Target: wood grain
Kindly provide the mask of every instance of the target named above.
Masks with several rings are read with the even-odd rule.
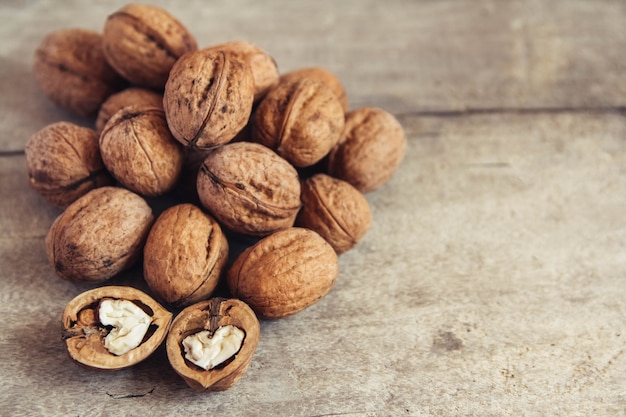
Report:
[[[368,196],[374,223],[359,246],[340,257],[340,274],[335,287],[321,302],[290,318],[262,322],[260,343],[247,373],[237,385],[224,393],[196,394],[170,369],[163,349],[135,368],[113,373],[95,373],[75,366],[67,356],[61,337],[60,315],[66,303],[88,287],[57,279],[46,260],[43,239],[58,212],[27,187],[23,147],[31,133],[53,121],[70,119],[89,126],[92,121],[73,118],[41,97],[29,74],[30,55],[43,35],[52,29],[74,25],[99,29],[105,16],[124,3],[110,0],[87,6],[78,0],[5,1],[0,7],[2,17],[0,55],[0,285],[0,415],[22,416],[195,415],[274,416],[625,415],[626,259],[626,57],[626,2],[606,0],[508,1],[321,1],[264,3],[247,0],[209,3],[193,0],[180,7],[171,1],[157,1],[184,22],[204,45],[240,38],[255,42],[273,54],[283,70],[318,64],[335,71],[345,83],[353,107],[375,104],[397,115],[410,139],[407,156],[393,180]],[[145,289],[140,270],[135,269],[111,281]]]

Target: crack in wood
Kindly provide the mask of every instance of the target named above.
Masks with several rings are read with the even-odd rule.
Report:
[[[118,394],[109,393],[107,390],[106,394],[113,399],[119,399],[136,398],[143,397],[152,394],[156,388],[157,387],[152,387],[151,389],[143,393]]]
[[[578,114],[582,113],[597,114],[615,114],[626,115],[626,106],[598,106],[596,107],[591,106],[587,107],[540,107],[518,108],[513,107],[509,108],[505,107],[497,108],[470,108],[454,110],[419,110],[395,114],[399,118],[406,118],[419,116],[428,117],[462,117],[478,115],[518,114],[523,115],[556,114],[564,114],[571,113]]]

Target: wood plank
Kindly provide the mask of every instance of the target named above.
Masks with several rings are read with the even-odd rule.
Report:
[[[353,108],[369,105],[380,106],[394,113],[456,111],[472,109],[523,108],[626,107],[626,24],[626,3],[614,0],[497,1],[487,0],[472,1],[386,0],[291,2],[287,0],[274,1],[269,4],[250,0],[210,3],[197,0],[182,4],[169,0],[159,0],[151,3],[164,7],[186,24],[203,47],[232,39],[245,39],[258,44],[273,55],[283,71],[314,65],[324,66],[338,74],[346,86]],[[0,46],[0,85],[4,98],[0,102],[0,150],[19,150],[33,132],[53,121],[69,118],[67,113],[56,109],[41,96],[30,75],[31,56],[43,36],[55,29],[78,26],[100,31],[107,15],[119,7],[117,2],[105,1],[87,5],[79,1],[42,0],[37,2],[5,2],[0,7],[4,23],[0,29],[3,42]]]
[[[96,373],[77,367],[68,360],[60,336],[59,318],[65,303],[87,287],[58,280],[44,259],[43,236],[56,213],[23,185],[23,157],[3,158],[0,168],[0,250],[2,265],[0,356],[0,415],[149,415],[200,414],[277,416],[346,415],[364,416],[431,415],[500,415],[515,411],[527,415],[618,415],[623,412],[626,381],[625,331],[626,218],[623,214],[626,203],[626,118],[618,113],[569,112],[546,114],[503,113],[453,117],[402,117],[410,140],[407,157],[393,181],[368,196],[375,222],[362,243],[340,258],[340,276],[333,291],[318,304],[289,319],[262,322],[261,341],[248,372],[236,386],[223,393],[194,394],[168,366],[162,350],[134,369],[111,373]],[[120,281],[142,286],[137,276],[129,276]]]

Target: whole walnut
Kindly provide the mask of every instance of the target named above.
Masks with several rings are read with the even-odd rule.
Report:
[[[313,165],[321,160],[339,140],[344,126],[344,113],[340,103],[332,91],[321,82],[308,78],[304,78],[291,82],[282,82],[268,93],[255,111],[252,129],[252,136],[253,140],[269,147],[297,167],[304,167]]]
[[[125,85],[124,81],[107,62],[104,55],[102,45],[102,37],[99,33],[83,29],[69,28],[53,32],[44,37],[36,50],[32,69],[35,80],[45,95],[56,104],[81,116],[89,116],[96,113],[98,109],[108,96],[121,89]]]
[[[134,84],[155,89],[162,90],[167,80],[169,72],[177,59],[187,52],[197,50],[197,42],[185,26],[165,10],[156,6],[143,4],[128,4],[112,14],[106,20],[103,32],[103,44],[105,57],[114,69],[125,78]]]
[[[210,216],[192,204],[178,204],[164,211],[157,219],[150,231],[144,249],[144,278],[153,293],[166,302],[176,307],[183,307],[208,298],[216,287],[228,257],[228,243],[218,223]]]
[[[329,154],[327,164],[328,174],[334,177],[345,180],[364,193],[372,191],[384,184],[392,177],[403,159],[406,151],[407,141],[402,127],[395,117],[382,109],[373,107],[364,107],[348,113],[342,138]]]
[[[279,82],[290,82],[304,78],[311,78],[321,82],[331,89],[340,102],[345,112],[347,112],[349,107],[348,98],[347,94],[343,85],[339,79],[335,74],[324,68],[320,67],[306,67],[281,74]]]
[[[187,54],[177,61],[172,69],[164,91],[164,107],[169,127],[175,138],[185,145],[193,148],[210,149],[229,142],[242,130],[250,117],[254,96],[254,80],[250,66],[239,59],[234,53],[223,50],[204,49]]]
[[[207,156],[200,169],[197,180],[198,195],[203,206],[216,217],[221,224],[233,231],[244,235],[263,236],[278,230],[292,226],[300,206],[300,184],[296,170],[285,160],[263,145],[246,142],[238,142],[225,145],[216,149]]]
[[[175,185],[182,171],[183,155],[182,147],[172,136],[168,129],[163,110],[156,107],[130,105],[123,108],[113,115],[103,129],[99,141],[102,158],[106,167],[118,181],[131,190],[143,195],[152,197],[161,195],[171,190]]]
[[[302,185],[301,198],[303,205],[297,216],[295,225],[311,229],[320,235],[340,254],[354,247],[362,238],[370,227],[372,220],[372,215],[367,201],[361,192],[348,183],[324,174],[317,174],[304,181]]]
[[[249,42],[240,40],[241,41],[232,41],[210,47],[209,49],[216,50],[221,49],[231,51],[243,61],[249,65],[252,71],[255,86],[254,101],[256,103],[260,101],[267,93],[272,88],[278,84],[279,76],[279,71],[275,60],[265,51],[256,45]]]
[[[108,97],[100,107],[95,124],[97,132],[102,131],[107,121],[118,111],[125,107],[132,105],[147,105],[153,107],[162,108],[163,99],[161,94],[148,89],[137,87],[129,87]]]
[[[279,231],[262,239],[239,255],[228,272],[227,283],[232,296],[245,302],[260,316],[267,318],[280,318],[295,314],[316,303],[330,291],[338,275],[338,260],[335,251],[325,240],[312,230],[294,227]]]
[[[76,125],[68,122],[58,122],[49,125],[34,134],[29,140],[25,149],[26,162],[28,170],[29,184],[35,191],[50,203],[58,207],[64,208],[92,189],[110,184],[113,180],[106,169],[102,161],[98,145],[98,135],[94,130]]]
[[[143,198],[123,188],[107,186],[92,190],[72,203],[53,223],[45,239],[47,256],[57,275],[66,280],[94,283],[103,282],[133,265],[141,255],[143,246],[153,220],[152,211]]]

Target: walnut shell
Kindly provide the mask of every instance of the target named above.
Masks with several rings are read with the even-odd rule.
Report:
[[[134,84],[159,90],[163,89],[171,69],[175,62],[185,53],[197,50],[197,43],[186,27],[164,9],[155,6],[142,4],[128,4],[109,16],[106,21],[103,32],[103,46],[106,59],[115,70],[125,78]]]
[[[185,381],[191,388],[197,391],[222,391],[231,387],[241,379],[248,367],[258,344],[260,333],[260,324],[254,312],[244,302],[234,299],[214,298],[190,306],[181,311],[173,322],[166,341],[168,359],[172,367]],[[189,335],[205,330],[215,332],[219,327],[229,325],[234,326],[244,331],[245,335],[241,348],[232,359],[217,367],[206,371],[186,360],[182,344],[182,340]]]
[[[121,89],[124,84],[123,80],[106,61],[102,47],[102,35],[92,31],[72,28],[55,31],[45,36],[36,50],[33,65],[33,74],[36,81],[43,92],[52,102],[81,116],[89,116],[96,113],[98,109],[108,96]]]
[[[25,153],[29,179],[29,185],[40,195],[50,203],[58,207],[64,208],[92,189],[112,183],[112,179],[102,161],[98,145],[98,135],[94,130],[76,125],[68,122],[59,122],[48,125],[34,134],[29,140],[25,149]]]
[[[72,203],[53,223],[45,239],[47,256],[57,275],[66,280],[95,283],[102,282],[133,265],[141,254],[144,242],[153,220],[152,211],[143,198],[123,188],[106,186],[92,190]]]
[[[172,319],[172,314],[144,292],[131,287],[119,286],[105,286],[86,291],[80,294],[68,303],[63,312],[62,321],[64,330],[63,335],[70,357],[76,362],[89,368],[100,370],[116,370],[126,368],[141,362],[152,354],[162,343],[166,338]],[[119,356],[110,353],[104,346],[103,339],[108,331],[98,320],[97,310],[100,300],[109,299],[127,300],[133,302],[151,317],[151,323],[148,332],[141,345]]]
[[[239,255],[228,272],[227,283],[232,296],[240,299],[247,303],[259,316],[267,318],[280,318],[295,314],[316,303],[330,291],[338,275],[338,258],[334,250],[322,237],[312,230],[295,227],[279,231],[266,237],[247,249]]]
[[[348,97],[343,85],[337,76],[325,68],[319,67],[309,67],[305,68],[297,69],[280,75],[279,83],[288,82],[292,82],[304,78],[311,78],[320,81],[330,88],[338,99],[342,106],[344,112],[347,112],[349,108]]]
[[[143,195],[152,197],[162,195],[174,187],[182,171],[183,157],[182,147],[172,136],[167,126],[163,110],[156,107],[131,105],[120,110],[106,123],[99,140],[100,149],[103,161],[109,171],[118,181],[131,190]]]
[[[331,151],[328,156],[328,175],[347,181],[362,192],[366,193],[376,189],[391,179],[404,157],[407,145],[407,141],[402,127],[396,118],[391,114],[379,108],[371,107],[365,107],[353,111],[347,114],[344,132],[340,141]]]
[[[275,88],[268,93],[255,111],[252,132],[252,139],[274,150],[281,156],[297,167],[303,167],[310,166],[320,161],[340,139],[344,124],[344,113],[340,103],[331,90],[319,81],[308,78],[304,78],[293,82],[282,82]]]
[[[301,198],[303,205],[297,216],[295,224],[315,231],[327,241],[340,254],[354,247],[363,237],[371,225],[372,217],[369,205],[363,194],[347,182],[322,174],[317,174],[304,181],[302,185]]]
[[[267,92],[278,84],[279,76],[278,68],[275,60],[265,51],[256,45],[249,42],[240,40],[241,41],[232,41],[212,46],[207,49],[216,50],[228,50],[234,53],[243,61],[249,65],[252,71],[255,86],[254,93],[254,102],[257,103],[267,94]]]
[[[198,194],[202,205],[217,218],[220,223],[231,230],[244,235],[261,236],[292,226],[300,206],[300,184],[296,169],[271,150],[259,144],[246,142],[238,142],[225,145],[211,152],[204,161],[198,174],[197,184]]]
[[[183,144],[194,148],[207,149],[213,148],[231,141],[246,124],[251,114],[254,95],[254,80],[250,66],[242,61],[231,51],[205,49],[187,54],[177,61],[172,69],[164,91],[164,107],[169,127],[173,135]]]
[[[228,257],[228,243],[218,223],[210,216],[192,204],[179,204],[168,209],[159,216],[149,234],[144,249],[144,278],[153,293],[166,302],[176,307],[183,307],[208,298],[216,287]]]
[[[102,104],[99,109],[95,125],[98,132],[102,131],[107,121],[118,111],[125,107],[132,105],[145,105],[153,107],[162,108],[163,99],[161,94],[155,92],[144,88],[136,87],[130,87],[109,96]]]

